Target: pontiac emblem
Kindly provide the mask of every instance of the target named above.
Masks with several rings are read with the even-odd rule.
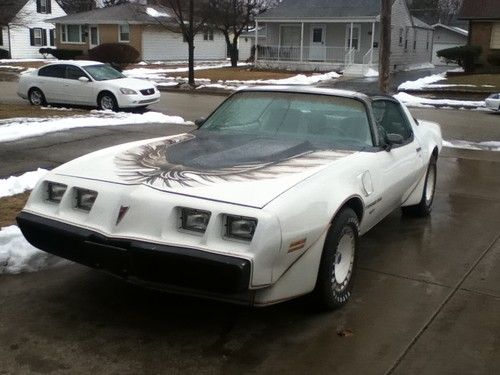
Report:
[[[125,215],[128,211],[129,210],[129,206],[121,206],[119,210],[119,211],[115,226],[116,225],[118,225],[121,221]]]

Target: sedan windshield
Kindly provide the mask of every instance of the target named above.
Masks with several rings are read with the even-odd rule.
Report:
[[[222,104],[205,122],[199,132],[216,132],[221,135],[234,135],[254,137],[258,139],[275,139],[281,141],[291,141],[306,142],[317,147],[353,148],[357,149],[373,146],[369,123],[364,104],[354,99],[327,95],[280,92],[238,92]]]
[[[97,81],[102,81],[118,79],[125,78],[125,76],[110,66],[108,65],[101,64],[97,65],[85,66],[84,68],[91,76],[91,77]]]

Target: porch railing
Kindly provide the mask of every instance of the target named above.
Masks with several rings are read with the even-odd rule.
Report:
[[[344,62],[344,67],[347,68],[353,64],[355,59],[356,52],[357,52],[355,48],[349,50],[345,53]]]
[[[316,62],[335,63],[344,63],[347,50],[343,47],[327,47],[321,46],[317,47],[305,46],[301,48],[300,46],[266,46],[258,45],[258,60],[279,61],[308,62],[312,61]]]
[[[378,60],[379,56],[378,53],[378,49],[372,48],[363,56],[363,74],[366,74],[369,70],[371,68],[378,65]]]

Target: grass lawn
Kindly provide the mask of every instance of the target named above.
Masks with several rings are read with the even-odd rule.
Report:
[[[500,91],[500,74],[473,74],[469,75],[465,75],[453,76],[448,77],[446,82],[447,84],[470,85],[475,85],[478,87],[463,87],[468,90],[475,91]],[[481,87],[485,85],[495,86],[493,87]]]
[[[288,72],[256,70],[246,67],[238,68],[226,67],[228,68],[223,68],[200,70],[195,70],[195,78],[209,79],[214,82],[221,80],[225,81],[228,80],[239,80],[243,81],[248,80],[256,80],[279,79],[288,78],[300,74],[297,72]],[[184,72],[170,74],[173,76],[187,77],[189,73],[185,72]]]
[[[2,104],[0,107],[0,119],[4,119],[20,117],[42,118],[51,117],[64,117],[68,116],[88,114],[88,111],[81,109],[60,110],[47,108],[48,109],[43,109],[39,107],[27,105],[6,104]]]
[[[29,196],[30,192],[26,192],[24,193],[8,197],[0,198],[0,208],[1,206],[0,215],[0,228],[3,227],[16,224],[15,218],[24,206]]]

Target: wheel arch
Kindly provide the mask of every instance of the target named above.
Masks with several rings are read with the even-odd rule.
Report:
[[[97,104],[98,103],[102,95],[107,94],[111,94],[115,99],[116,101],[116,96],[111,90],[107,89],[102,89],[98,92],[97,97]]]
[[[345,199],[341,205],[339,207],[335,213],[330,221],[330,224],[333,223],[336,218],[339,214],[344,208],[348,208],[352,209],[355,213],[358,219],[358,220],[360,224],[362,220],[364,215],[364,204],[360,196],[356,195],[354,195]]]

